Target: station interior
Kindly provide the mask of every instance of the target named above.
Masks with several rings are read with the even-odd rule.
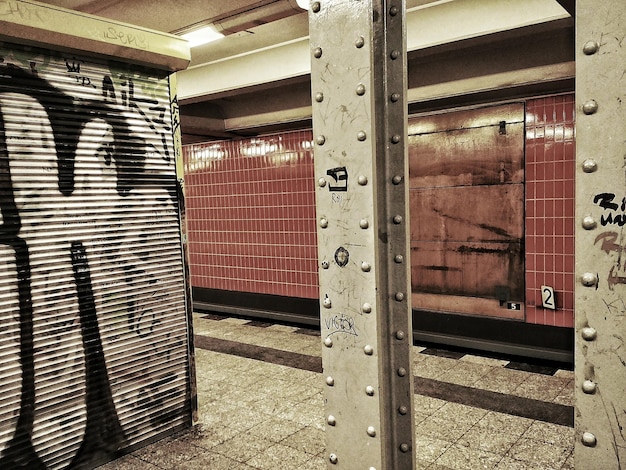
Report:
[[[596,437],[577,428],[577,320],[577,120],[576,0],[405,0],[404,77],[406,176],[406,255],[394,258],[407,269],[409,292],[402,296],[411,330],[394,337],[406,340],[409,363],[397,373],[410,381],[410,444],[397,445],[413,462],[390,467],[392,449],[368,426],[365,438],[342,424],[363,398],[330,399],[340,380],[333,378],[331,336],[338,331],[358,343],[360,328],[347,313],[330,316],[320,290],[328,266],[320,240],[319,194],[332,194],[332,203],[341,206],[357,177],[338,164],[319,179],[316,163],[322,143],[315,114],[319,101],[311,62],[325,37],[359,41],[355,32],[329,21],[333,34],[314,36],[310,24],[312,2],[291,0],[172,1],[130,0],[0,1],[0,22],[30,25],[0,34],[0,171],[5,192],[0,221],[0,355],[5,380],[0,389],[0,468],[34,468],[303,470],[345,468],[597,470],[577,462],[575,448],[596,449]],[[75,45],[63,37],[49,47],[28,35],[47,20],[45,12],[91,27]],[[207,26],[217,37],[189,48],[189,61],[179,55],[177,39]],[[622,256],[615,232],[605,232],[592,242],[597,256]],[[331,270],[356,262],[354,246],[328,247]],[[615,442],[605,445],[626,457],[624,439],[615,436],[624,411],[606,417]],[[103,19],[105,41],[131,50],[128,56],[98,50],[97,19]],[[593,208],[620,218],[607,192],[594,198]],[[384,448],[382,462],[363,467],[359,457],[377,449]],[[613,268],[605,280],[612,295],[626,282]],[[623,302],[602,300],[609,315],[623,316]],[[143,32],[156,43],[173,44],[172,50],[151,51]],[[586,361],[584,396],[596,394]],[[378,388],[368,387],[362,395],[378,397]],[[163,63],[153,68],[145,56]]]

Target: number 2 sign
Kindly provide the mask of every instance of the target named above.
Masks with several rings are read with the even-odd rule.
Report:
[[[555,298],[553,288],[549,286],[541,286],[542,298],[542,303],[543,307],[554,310],[556,309],[555,304]]]

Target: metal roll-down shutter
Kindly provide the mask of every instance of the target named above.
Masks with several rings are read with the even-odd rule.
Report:
[[[189,340],[173,139],[168,73],[31,47],[0,44],[0,468],[86,468],[110,459],[121,451],[191,423],[192,409],[189,364]]]

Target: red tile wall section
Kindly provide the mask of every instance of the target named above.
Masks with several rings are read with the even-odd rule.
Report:
[[[183,147],[186,181],[186,202],[192,286],[197,287],[308,298],[318,298],[318,289],[313,157],[311,145],[312,134],[310,130],[270,135],[243,140],[187,145]],[[574,314],[574,221],[575,113],[574,95],[567,94],[526,101],[525,176],[525,256],[526,322],[573,328]],[[541,286],[551,286],[555,291],[556,310],[542,307]]]
[[[196,287],[306,298],[318,298],[317,247],[315,218],[314,175],[311,131],[297,131],[233,141],[223,141],[183,146],[191,278],[191,284]]]
[[[525,204],[526,322],[564,327],[573,327],[574,319],[574,233],[575,110],[574,95],[569,94],[528,100],[526,104],[525,174],[526,178],[526,191]],[[555,290],[556,310],[542,307],[541,286],[550,286]]]

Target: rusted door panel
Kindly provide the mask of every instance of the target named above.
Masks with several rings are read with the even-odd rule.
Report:
[[[421,134],[409,134],[410,188],[454,186],[464,186],[509,183],[522,183],[524,179],[523,162],[523,149],[524,125],[523,120],[511,122],[504,119],[509,116],[494,113],[489,120],[484,117],[485,111],[481,110],[481,118],[471,121],[468,117],[466,125],[483,123],[484,127],[454,128],[444,127],[437,131]],[[464,111],[459,114],[467,116],[471,111]],[[431,116],[429,127],[435,128]],[[442,119],[447,115],[437,116]],[[412,126],[417,131],[419,126]]]
[[[410,117],[408,123],[408,135],[425,134],[445,131],[447,130],[477,128],[491,126],[501,121],[509,123],[520,122],[524,122],[524,107],[523,103],[510,103],[505,105],[491,106],[483,108],[434,114],[427,116]]]
[[[417,242],[413,241],[411,245],[412,267],[412,292],[468,296],[522,302],[524,297],[524,288],[523,277],[518,274],[523,271],[521,242],[498,243],[490,242]]]
[[[411,218],[411,241],[469,241],[480,242],[503,241],[520,241],[523,235],[523,204],[524,190],[522,184],[510,184],[506,185],[464,186],[410,190]]]
[[[409,123],[409,157],[410,173],[412,300],[414,307],[457,313],[480,314],[522,319],[524,296],[524,225],[524,105],[517,104],[462,111],[411,119]],[[514,310],[509,310],[512,301]]]

